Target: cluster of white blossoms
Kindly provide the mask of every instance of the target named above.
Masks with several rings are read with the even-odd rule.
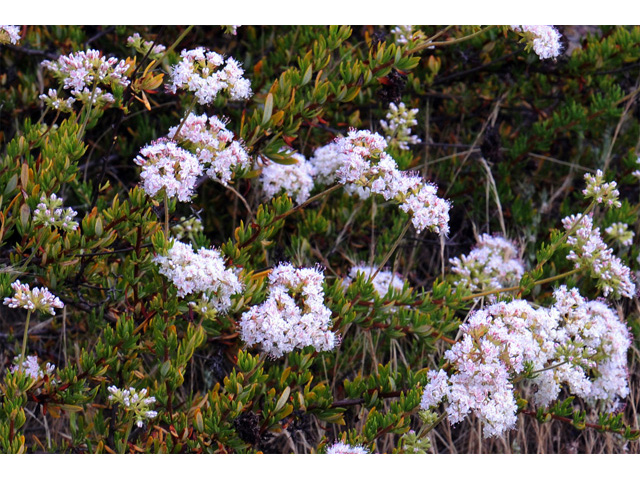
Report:
[[[424,181],[417,173],[410,173],[399,170],[395,160],[384,151],[388,145],[383,137],[367,130],[350,129],[348,136],[336,139],[337,149],[345,163],[335,172],[339,183],[363,188],[359,192],[360,196],[370,193],[382,195],[384,199],[398,202],[402,210],[412,215],[412,222],[418,233],[426,228],[442,235],[449,234],[449,202],[436,196],[437,187]]]
[[[472,313],[461,329],[462,337],[445,355],[450,369],[428,372],[429,382],[424,389],[421,406],[426,411],[446,401],[446,412],[451,423],[458,423],[472,413],[481,420],[485,437],[500,435],[515,426],[517,409],[514,393],[515,383],[529,372],[537,374],[529,379],[537,388],[534,399],[539,406],[547,406],[558,398],[562,385],[567,385],[571,393],[591,403],[602,400],[610,410],[628,394],[626,355],[631,342],[628,329],[618,318],[615,312],[600,301],[586,302],[575,289],[568,291],[565,286],[555,291],[555,304],[549,308],[533,308],[522,300],[496,303]]]
[[[560,55],[562,48],[560,41],[561,36],[557,29],[550,25],[511,25],[511,29],[517,33],[521,33],[533,49],[540,59],[545,59],[554,58]]]
[[[71,208],[63,208],[63,200],[52,193],[50,197],[42,196],[39,203],[34,211],[34,224],[49,227],[53,226],[68,232],[76,230],[79,224],[74,219],[78,213]]]
[[[142,187],[149,196],[154,197],[164,193],[169,198],[177,197],[179,201],[187,202],[191,201],[198,177],[202,174],[203,168],[195,155],[180,147],[176,143],[165,138],[159,138],[140,150],[140,154],[134,159],[135,163],[142,167],[141,177],[142,181]]]
[[[404,286],[404,281],[400,275],[391,271],[381,270],[371,281],[376,292],[380,297],[384,297],[391,291],[401,291]],[[358,275],[363,275],[365,279],[369,280],[379,268],[376,266],[371,267],[364,265],[358,265],[352,267],[349,272],[349,276],[343,280],[343,285],[348,286],[356,279]]]
[[[517,248],[514,243],[500,236],[484,234],[479,238],[476,246],[466,255],[450,259],[454,276],[453,283],[457,286],[464,287],[472,291],[479,291],[511,287],[518,284],[524,273],[524,266]]]
[[[332,445],[326,449],[326,454],[368,454],[369,452],[367,448],[361,445],[352,446],[339,441]]]
[[[168,138],[179,143],[187,142],[189,149],[195,149],[195,155],[209,177],[216,178],[222,183],[226,185],[230,182],[235,171],[239,169],[246,169],[250,167],[250,157],[240,142],[233,140],[234,134],[226,128],[225,123],[215,115],[210,117],[205,114],[197,115],[190,113],[186,119],[180,123],[181,127],[176,126],[169,130]]]
[[[315,183],[322,185],[333,185],[337,180],[336,172],[348,161],[348,156],[341,152],[339,145],[335,141],[316,149],[309,161],[313,168],[314,178]]]
[[[219,312],[225,312],[231,305],[231,296],[241,292],[243,287],[241,282],[235,272],[231,269],[226,268],[222,254],[216,249],[208,249],[201,247],[196,253],[189,244],[178,241],[174,241],[166,256],[158,256],[153,261],[159,265],[159,272],[169,278],[178,290],[178,296],[182,298],[193,293],[202,295],[203,304]]]
[[[331,312],[324,304],[324,295],[323,288],[324,274],[315,268],[296,268],[289,264],[281,264],[271,271],[268,278],[269,282],[267,299],[262,304],[254,306],[244,313],[239,324],[241,337],[248,346],[259,345],[263,351],[272,357],[277,358],[296,349],[312,346],[317,351],[328,351],[333,349],[338,341],[335,334],[331,331]]]
[[[14,373],[20,370],[28,376],[36,380],[42,379],[45,376],[51,377],[56,367],[52,363],[47,363],[44,368],[40,367],[37,356],[28,356],[24,361],[20,362],[20,357],[16,357],[14,361],[17,364],[10,367],[10,372]]]
[[[612,295],[617,298],[621,296],[632,298],[637,291],[631,275],[631,270],[623,264],[621,260],[613,254],[613,250],[607,246],[601,237],[599,228],[594,226],[591,214],[578,216],[572,215],[562,219],[564,229],[574,232],[567,237],[567,244],[572,248],[567,256],[568,259],[574,262],[575,268],[586,268],[597,281],[598,286],[605,296]]]
[[[46,287],[35,287],[32,291],[28,284],[22,284],[18,279],[10,285],[14,291],[13,297],[6,297],[3,303],[11,308],[23,308],[30,311],[38,311],[55,315],[55,308],[64,308],[63,302],[49,291]]]
[[[248,99],[252,93],[249,80],[243,77],[244,71],[236,60],[229,56],[225,61],[223,56],[215,52],[206,50],[203,46],[192,50],[182,50],[180,62],[171,68],[170,77],[170,84],[166,87],[169,92],[176,93],[178,89],[186,89],[194,93],[199,104],[204,105],[211,104],[221,91],[227,91],[232,100]]]
[[[194,236],[204,231],[202,223],[200,219],[196,217],[191,218],[181,217],[177,223],[171,227],[171,233],[173,237],[179,240],[188,238],[193,241],[194,240]]]
[[[597,170],[596,175],[592,175],[589,173],[585,174],[586,187],[582,192],[585,196],[585,198],[593,198],[597,203],[606,205],[612,207],[618,208],[622,205],[618,199],[619,195],[619,191],[617,189],[617,184],[615,181],[609,182],[604,182],[604,175],[601,170]]]
[[[166,46],[159,44],[155,44],[151,41],[146,41],[141,37],[139,33],[135,33],[127,38],[127,46],[132,47],[141,54],[146,55],[148,54],[149,58],[153,59],[157,59],[161,57],[166,50]]]
[[[268,199],[272,198],[283,191],[287,192],[290,196],[294,198],[297,204],[303,204],[309,197],[314,185],[313,175],[314,171],[312,164],[300,153],[293,153],[290,158],[296,162],[286,165],[271,162],[263,168],[260,178],[264,195]]]
[[[610,227],[605,228],[605,232],[609,237],[623,246],[630,246],[633,244],[633,240],[635,233],[629,229],[629,225],[625,223],[620,222],[616,222],[609,226]]]
[[[414,42],[426,39],[426,37],[423,32],[419,30],[415,31],[413,30],[414,26],[412,25],[398,25],[391,29],[390,33],[394,36],[394,43],[400,45],[404,45],[410,42]],[[435,48],[431,46],[430,48]]]
[[[389,145],[394,145],[403,150],[408,150],[410,144],[416,144],[421,143],[421,139],[416,135],[411,135],[411,127],[416,126],[417,122],[416,116],[419,111],[417,108],[408,110],[402,101],[397,105],[392,102],[389,105],[389,111],[386,115],[386,120],[380,120],[380,124],[385,134],[385,138]]]
[[[91,102],[96,105],[103,105],[115,102],[113,95],[102,89],[127,86],[131,83],[127,75],[131,65],[114,57],[105,58],[98,50],[90,50],[72,53],[67,56],[63,55],[56,61],[44,60],[42,66],[53,72],[54,76],[62,82],[63,89],[69,90],[75,100],[85,103]],[[71,104],[58,98],[58,93],[51,90],[46,94],[39,96],[49,107],[61,109],[68,108]]]
[[[8,44],[10,43],[16,45],[20,40],[20,27],[15,25],[0,25],[0,44]]]
[[[134,418],[138,427],[142,428],[146,420],[157,417],[157,412],[151,409],[151,405],[155,403],[156,399],[152,396],[148,396],[148,390],[144,388],[137,392],[135,388],[131,388],[122,390],[114,386],[110,386],[107,390],[111,393],[108,398],[110,402],[119,404],[123,406],[125,410],[130,411],[134,414]]]

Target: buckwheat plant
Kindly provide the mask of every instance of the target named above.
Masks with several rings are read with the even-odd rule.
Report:
[[[37,381],[46,376],[51,377],[55,370],[55,365],[47,362],[44,369],[38,364],[38,357],[34,355],[29,355],[25,360],[21,362],[19,357],[14,360],[15,365],[10,367],[10,371],[13,373],[21,371],[26,375]]]
[[[346,444],[342,442],[337,442],[326,449],[326,454],[368,454],[369,452],[367,448],[361,445],[356,445],[354,446]]]

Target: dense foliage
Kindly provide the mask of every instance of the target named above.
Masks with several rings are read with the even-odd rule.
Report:
[[[318,26],[131,27],[27,26],[19,28],[19,41],[0,36],[0,294],[7,299],[0,309],[0,452],[274,453],[339,451],[350,445],[372,453],[558,451],[623,451],[636,449],[637,345],[627,331],[639,332],[634,271],[639,268],[638,228],[640,27],[558,27],[559,55],[540,49],[539,30],[521,26],[332,27]],[[478,405],[464,405],[457,388],[477,388]],[[491,374],[478,387],[478,363]]]

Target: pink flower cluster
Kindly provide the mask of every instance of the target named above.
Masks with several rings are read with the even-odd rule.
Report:
[[[130,66],[123,60],[113,57],[105,58],[98,50],[90,50],[72,53],[68,56],[62,55],[54,62],[48,60],[42,61],[42,66],[53,72],[54,76],[61,81],[64,89],[69,91],[75,99],[85,103],[93,102],[93,104],[101,105],[114,102],[115,100],[112,94],[103,90],[105,88],[112,88],[116,86],[125,87],[130,84],[128,73]],[[70,102],[61,102],[57,96],[58,92],[53,96],[51,89],[48,94],[44,94],[40,96],[48,105],[54,108],[70,108]]]
[[[277,358],[296,349],[312,346],[317,351],[330,351],[337,345],[337,337],[331,330],[331,312],[324,304],[324,295],[323,288],[324,274],[315,268],[296,268],[289,264],[282,264],[273,269],[269,275],[268,296],[264,303],[252,307],[243,314],[239,325],[242,340],[249,346],[260,345],[263,351],[272,357]]]
[[[601,237],[599,228],[593,226],[593,220],[591,215],[583,215],[579,216],[571,215],[562,220],[563,225],[566,230],[572,232],[567,239],[567,244],[572,247],[567,259],[573,261],[576,268],[585,268],[589,270],[593,278],[597,279],[597,284],[605,296],[624,297],[632,298],[636,292],[636,288],[632,278],[631,271],[620,259],[613,254],[613,250],[607,246]]]
[[[22,284],[18,279],[10,285],[14,291],[14,296],[5,298],[3,303],[11,308],[23,308],[32,311],[38,311],[55,315],[55,308],[64,308],[63,302],[49,291],[46,287],[35,287],[32,291],[28,284]]]
[[[250,164],[249,156],[240,142],[233,140],[234,134],[226,128],[225,123],[215,115],[210,117],[205,114],[197,115],[190,113],[179,130],[177,126],[169,130],[168,138],[174,141],[188,144],[188,148],[195,149],[195,154],[198,160],[206,171],[207,175],[212,178],[216,178],[222,183],[226,185],[231,181],[234,171],[249,168]]]
[[[468,255],[462,255],[457,258],[450,259],[454,276],[453,283],[458,286],[462,286],[472,291],[482,291],[488,289],[498,289],[517,285],[524,273],[524,266],[522,261],[519,257],[518,250],[514,243],[500,236],[495,235],[483,234],[478,240],[477,244]]]
[[[537,387],[534,399],[539,406],[546,406],[557,399],[563,384],[574,394],[591,403],[601,399],[611,410],[620,399],[628,395],[626,355],[631,343],[628,329],[611,308],[598,301],[585,302],[576,289],[568,291],[565,286],[555,291],[555,306],[534,309],[523,300],[496,303],[472,313],[461,329],[462,337],[445,355],[449,369],[429,372],[429,382],[424,389],[421,406],[426,411],[446,401],[446,412],[451,423],[457,423],[473,412],[482,422],[485,437],[500,435],[515,426],[517,409],[514,393],[516,381],[527,377],[527,372],[536,373],[528,379]]]
[[[225,312],[231,305],[231,296],[241,292],[243,287],[235,272],[226,268],[222,254],[216,249],[207,249],[202,247],[195,253],[190,245],[179,241],[175,241],[166,256],[158,256],[154,261],[159,267],[159,272],[169,278],[177,288],[179,298],[193,293],[202,294],[203,303],[219,312]]]
[[[412,215],[412,222],[418,233],[425,229],[444,235],[448,234],[448,228],[450,203],[436,196],[437,189],[434,185],[424,182],[420,176],[399,170],[394,159],[383,151],[387,148],[387,142],[379,135],[366,130],[351,129],[347,137],[336,139],[337,150],[344,162],[336,172],[336,177],[340,183],[362,188],[361,192],[365,195],[372,192],[383,196],[384,200],[393,200],[399,203],[402,210]]]
[[[313,176],[314,172],[312,164],[308,162],[302,154],[297,153],[293,153],[291,157],[296,162],[289,165],[284,165],[272,162],[263,168],[260,179],[263,189],[264,196],[269,199],[284,191],[294,198],[297,204],[304,203],[309,197],[314,185]]]
[[[202,173],[202,166],[195,156],[172,141],[165,138],[160,138],[140,150],[140,154],[134,159],[135,163],[142,167],[141,177],[143,189],[151,198],[163,193],[169,198],[177,197],[180,201],[189,202],[194,194],[197,179]]]
[[[540,59],[545,59],[554,58],[560,55],[562,48],[560,42],[561,36],[557,29],[550,25],[511,25],[513,31],[522,33],[528,41]]]
[[[175,94],[178,89],[186,89],[194,93],[199,104],[204,105],[212,103],[221,91],[227,91],[232,100],[248,99],[251,95],[250,81],[243,77],[244,71],[236,60],[230,57],[225,60],[223,56],[215,52],[206,50],[203,46],[192,50],[182,50],[181,55],[181,61],[171,69],[170,76],[171,83],[167,86],[167,90]]]

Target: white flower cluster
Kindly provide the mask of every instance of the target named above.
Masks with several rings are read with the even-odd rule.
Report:
[[[159,44],[155,44],[151,41],[147,41],[143,40],[139,33],[135,33],[127,38],[127,46],[132,47],[141,54],[146,55],[148,54],[149,58],[156,59],[160,58],[166,50],[166,46]]]
[[[389,271],[381,270],[371,281],[376,292],[380,297],[384,297],[391,291],[401,291],[404,286],[404,282],[402,278],[399,274]],[[378,266],[369,267],[365,265],[359,265],[351,268],[349,272],[349,277],[345,278],[343,282],[344,286],[349,286],[357,277],[359,275],[363,275],[368,281],[378,269]]]
[[[159,256],[153,260],[159,267],[159,272],[169,278],[178,290],[178,296],[182,298],[191,293],[202,294],[202,300],[208,307],[224,313],[231,305],[231,296],[242,291],[242,284],[234,271],[226,268],[222,254],[216,249],[207,249],[202,247],[195,253],[190,245],[175,240],[173,245],[169,250],[167,256]]]
[[[55,308],[63,308],[64,304],[59,298],[55,296],[45,287],[36,287],[31,291],[29,284],[22,284],[18,279],[10,285],[14,291],[14,296],[4,298],[4,305],[8,305],[11,308],[23,308],[32,311],[38,311],[55,315]]]
[[[466,255],[450,259],[454,276],[453,284],[464,287],[472,291],[481,291],[489,289],[498,289],[517,285],[524,273],[524,266],[517,248],[514,243],[500,236],[484,234],[479,238],[476,246]]]
[[[155,197],[161,193],[165,193],[168,198],[177,197],[180,201],[189,202],[194,194],[197,179],[202,173],[202,166],[196,157],[191,153],[180,147],[176,143],[165,138],[160,138],[140,150],[140,154],[134,159],[135,163],[142,167],[141,177],[143,189],[150,197]]]
[[[297,162],[289,165],[285,165],[272,162],[263,168],[260,178],[263,190],[264,196],[269,199],[284,191],[294,198],[297,204],[303,204],[309,197],[314,185],[313,175],[314,171],[312,164],[301,154],[297,153],[292,153],[291,158]]]
[[[42,66],[52,71],[55,77],[62,81],[63,88],[70,91],[74,99],[84,103],[89,103],[93,97],[93,104],[97,105],[112,104],[115,100],[112,94],[102,90],[106,88],[112,88],[116,86],[126,87],[131,83],[127,76],[130,65],[125,62],[114,57],[105,58],[98,50],[90,50],[73,53],[67,56],[63,55],[55,62],[47,60],[42,62]],[[53,108],[69,108],[72,102],[66,101],[61,101],[53,90],[49,90],[48,94],[44,94],[39,97],[49,106]]]
[[[538,387],[533,399],[541,406],[547,406],[558,398],[562,385],[566,384],[572,393],[591,403],[602,399],[610,409],[628,393],[626,355],[631,342],[628,330],[611,309],[599,301],[586,302],[575,289],[568,291],[565,286],[555,292],[556,303],[551,307],[534,309],[522,300],[496,303],[471,314],[465,324],[461,326],[462,338],[444,355],[451,367],[449,372],[442,370],[429,372],[429,382],[423,393],[421,407],[426,410],[447,401],[446,412],[451,423],[458,423],[471,413],[476,414],[483,424],[483,432],[486,437],[500,435],[515,426],[517,409],[513,382],[528,371],[538,373],[530,381]]]
[[[394,35],[396,45],[397,44],[406,44],[412,36],[413,26],[411,25],[399,25],[391,29],[390,33]]]
[[[62,199],[57,197],[54,193],[48,198],[43,195],[39,203],[34,211],[34,224],[48,227],[52,226],[68,232],[76,230],[79,223],[74,220],[77,214],[72,208],[62,208],[63,203]]]
[[[416,144],[421,143],[421,139],[416,135],[411,135],[411,127],[416,126],[417,122],[416,116],[419,111],[417,108],[408,110],[402,101],[397,105],[392,102],[389,105],[389,111],[386,115],[386,120],[380,120],[380,124],[385,134],[386,141],[391,145],[396,145],[403,150],[408,150],[410,144]]]
[[[511,25],[512,30],[522,34],[533,49],[540,59],[545,59],[554,58],[560,55],[562,48],[560,42],[561,36],[557,29],[550,25]]]
[[[204,105],[212,103],[219,93],[224,90],[228,91],[232,100],[248,99],[252,93],[249,80],[243,77],[244,71],[236,60],[230,57],[225,60],[223,56],[215,52],[206,50],[203,46],[192,50],[182,50],[180,62],[171,69],[170,76],[170,83],[166,89],[174,94],[179,89],[186,89],[194,93],[199,104]]]
[[[618,242],[624,246],[631,246],[633,243],[634,232],[630,230],[628,224],[620,222],[616,222],[611,225],[605,229],[605,233],[614,240]]]
[[[20,27],[15,25],[0,25],[0,44],[6,44],[10,43],[16,45],[20,40]]]
[[[436,196],[437,189],[434,185],[424,182],[421,176],[399,170],[394,159],[383,151],[387,148],[387,143],[382,136],[363,130],[350,129],[348,136],[336,139],[339,153],[343,155],[344,163],[336,172],[337,180],[343,184],[362,188],[361,195],[370,192],[382,195],[385,200],[393,200],[399,203],[402,210],[412,215],[412,222],[418,233],[427,228],[442,235],[449,234],[449,202]]]
[[[234,134],[226,128],[225,123],[216,116],[209,117],[205,114],[199,116],[192,113],[181,123],[182,127],[174,127],[169,130],[168,138],[177,142],[186,142],[195,150],[195,154],[203,168],[207,168],[206,172],[209,177],[216,178],[226,186],[231,180],[235,170],[249,168],[250,164],[249,156],[240,142],[233,140]]]
[[[326,454],[368,454],[369,452],[367,448],[361,445],[352,446],[339,441],[327,448]]]
[[[146,388],[141,389],[138,393],[134,387],[122,390],[114,386],[109,386],[108,390],[110,393],[108,400],[113,403],[117,403],[121,405],[128,411],[133,412],[138,428],[142,428],[146,420],[157,417],[157,412],[150,409],[152,404],[156,402],[155,397],[149,396]]]
[[[45,376],[51,377],[55,369],[55,365],[48,363],[45,365],[44,369],[39,366],[37,356],[27,356],[26,360],[20,363],[20,357],[16,357],[14,361],[17,364],[10,367],[10,372],[14,373],[20,370],[35,380],[39,380]]]
[[[337,337],[331,330],[331,312],[324,304],[324,294],[323,290],[324,274],[315,268],[296,268],[289,264],[282,264],[272,270],[269,276],[269,287],[267,299],[262,304],[252,307],[242,315],[240,326],[242,339],[249,346],[260,345],[264,352],[272,357],[277,358],[296,349],[312,346],[318,351],[330,351],[337,345]]]
[[[595,177],[588,172],[584,177],[587,185],[583,192],[586,198],[594,198],[597,203],[604,203],[609,206],[618,208],[622,205],[618,199],[619,195],[619,191],[616,188],[618,184],[614,181],[608,183],[603,181],[604,175],[601,170],[597,170]]]
[[[567,259],[573,261],[576,268],[586,268],[590,271],[592,278],[597,279],[597,284],[605,296],[612,295],[617,298],[621,296],[632,298],[636,292],[636,288],[631,276],[631,272],[604,242],[601,237],[599,228],[593,226],[592,215],[583,215],[579,217],[572,215],[561,220],[566,231],[574,231],[567,239],[567,244],[572,247]]]
[[[348,160],[347,155],[341,153],[340,147],[336,142],[332,142],[315,150],[313,156],[308,160],[313,168],[315,182],[320,185],[331,185],[337,181],[336,173]]]

